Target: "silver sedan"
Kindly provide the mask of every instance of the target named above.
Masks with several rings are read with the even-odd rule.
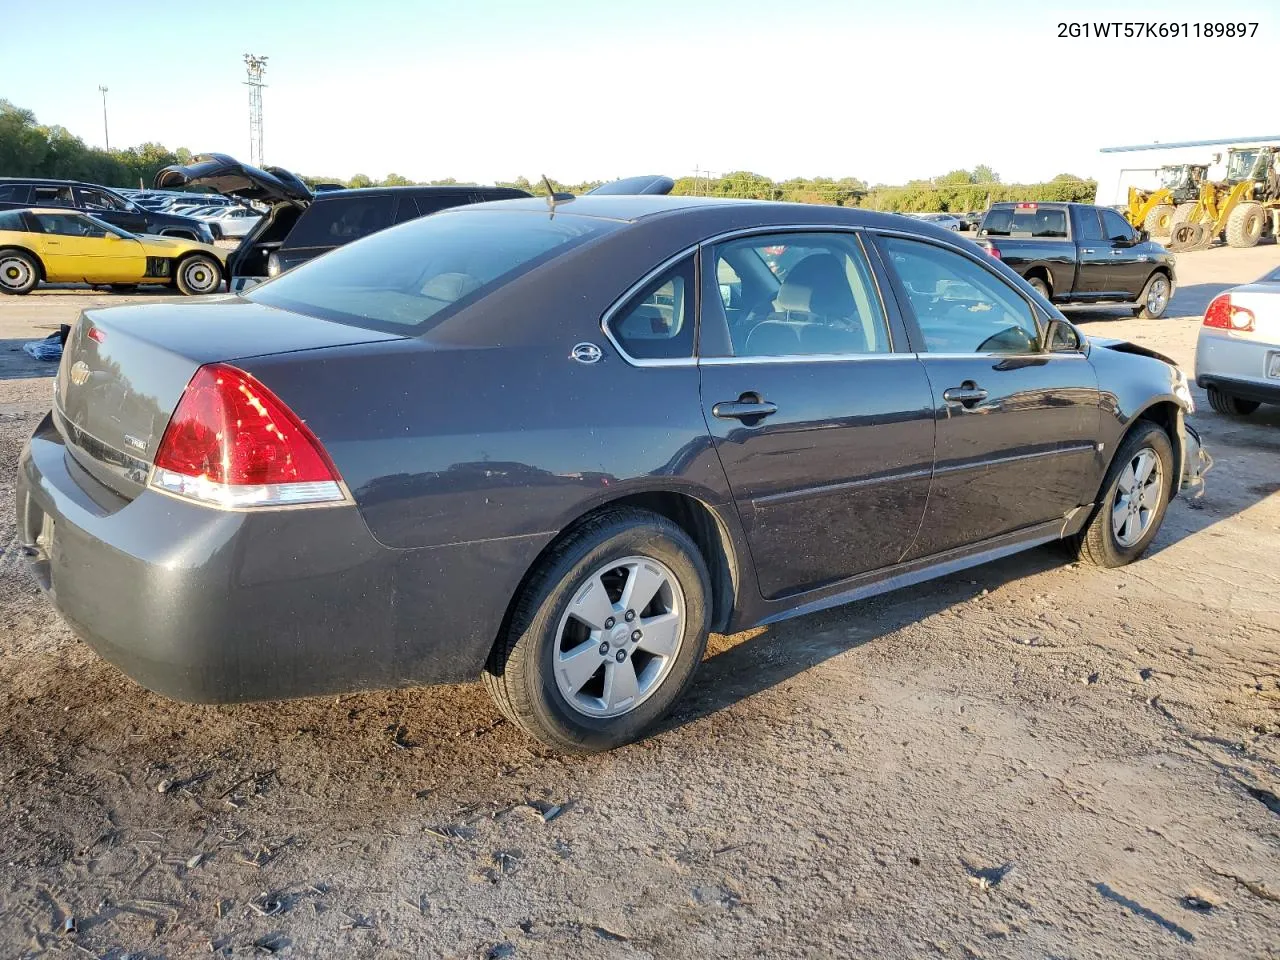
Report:
[[[1280,267],[1255,282],[1230,289],[1216,297],[1207,308],[1199,334],[1196,357],[1196,383],[1207,391],[1210,404],[1218,413],[1239,416],[1251,415],[1261,403],[1280,404]]]

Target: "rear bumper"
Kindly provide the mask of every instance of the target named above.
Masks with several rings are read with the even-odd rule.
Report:
[[[76,633],[105,659],[151,690],[189,702],[228,702],[273,699],[474,679],[479,673],[526,566],[546,542],[540,537],[395,551],[376,543],[355,506],[256,512],[215,510],[148,490],[130,502],[118,499],[74,467],[50,418],[46,416],[22,453],[17,482],[18,531],[33,573]]]
[[[1202,388],[1207,389],[1213,387],[1234,397],[1263,403],[1280,404],[1280,379],[1273,378],[1269,381],[1260,379],[1242,379],[1211,374],[1197,376],[1197,384]]]
[[[1280,345],[1215,329],[1202,327],[1197,343],[1196,364],[1196,382],[1202,388],[1214,387],[1233,396],[1265,403],[1280,403],[1280,378],[1266,376],[1269,359],[1280,352]]]

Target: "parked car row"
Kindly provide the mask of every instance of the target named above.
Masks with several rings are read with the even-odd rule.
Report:
[[[329,213],[286,175],[207,158],[164,179],[217,177],[224,188],[275,206],[231,258],[254,269],[273,253],[337,246],[231,298],[85,310],[68,336],[51,410],[21,455],[16,495],[19,536],[34,575],[75,630],[105,657],[153,690],[185,701],[234,702],[482,678],[502,712],[530,734],[561,750],[606,750],[644,735],[690,686],[711,630],[731,632],[842,604],[1058,540],[1098,566],[1127,565],[1149,549],[1174,494],[1204,472],[1187,380],[1171,361],[1140,345],[1086,337],[1008,264],[937,224],[847,208],[662,196],[593,196],[469,202],[423,217],[431,192],[341,191]]]
[[[151,234],[185,239],[203,243],[212,243],[215,238],[209,226],[196,219],[149,208],[129,199],[112,189],[76,181],[28,178],[6,178],[0,178],[0,211],[37,207],[74,209],[91,215],[114,226],[134,234]]]

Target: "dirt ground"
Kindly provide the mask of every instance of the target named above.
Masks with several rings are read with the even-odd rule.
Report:
[[[0,845],[0,956],[176,958],[192,956],[393,957],[1277,957],[1280,947],[1280,407],[1238,421],[1212,414],[1200,390],[1195,422],[1217,462],[1202,499],[1176,502],[1149,557],[1118,572],[1076,567],[1051,548],[830,612],[714,641],[692,695],[657,736],[614,753],[582,759],[551,756],[500,720],[478,685],[225,708],[178,705],[143,691],[76,641],[28,576],[15,549],[11,483],[21,443],[48,405],[50,367],[19,359],[10,348],[70,320],[86,302],[115,300],[86,292],[46,292],[0,303]],[[1135,339],[1163,350],[1191,369],[1199,315],[1213,294],[1280,263],[1280,248],[1183,254],[1172,319],[1137,322],[1114,312],[1075,315],[1090,332]]]

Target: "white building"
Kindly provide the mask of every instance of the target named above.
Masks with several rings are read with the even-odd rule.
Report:
[[[1183,164],[1209,164],[1208,178],[1212,180],[1224,180],[1228,148],[1280,144],[1280,135],[1272,135],[1110,147],[1100,149],[1102,157],[1098,167],[1096,204],[1106,206],[1123,205],[1127,203],[1129,185],[1151,190],[1159,186],[1158,172],[1161,166]]]

